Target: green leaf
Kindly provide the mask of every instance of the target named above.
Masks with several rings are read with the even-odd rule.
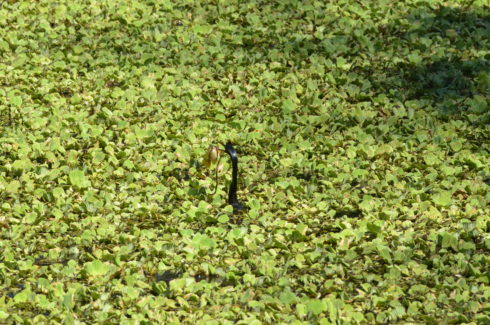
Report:
[[[389,248],[385,246],[381,246],[381,245],[377,247],[379,253],[381,257],[389,263],[393,262],[392,261],[392,260]]]
[[[327,307],[325,303],[321,300],[313,299],[306,304],[306,308],[308,312],[314,314],[314,315],[318,315],[325,311],[326,311]]]
[[[423,59],[418,53],[412,53],[408,55],[407,56],[407,57],[410,63],[415,64],[417,64],[416,65],[421,63]]]
[[[206,250],[214,248],[216,245],[216,241],[207,236],[202,234],[197,233],[194,237],[192,241],[192,246],[199,250]]]
[[[452,202],[452,193],[448,191],[443,191],[433,195],[432,198],[433,202],[437,205],[445,207],[449,206]]]
[[[281,293],[279,298],[282,303],[290,305],[297,301],[297,297],[291,290],[287,289],[286,289]]]
[[[5,188],[5,191],[12,194],[17,193],[20,187],[21,187],[21,183],[17,180],[13,180],[13,181],[7,184]]]
[[[127,169],[131,170],[134,169],[135,166],[134,166],[133,162],[129,160],[125,160],[123,164],[123,166]]]
[[[10,48],[9,43],[1,39],[0,40],[0,49],[1,51],[6,52],[10,51]]]
[[[442,248],[451,248],[455,250],[456,251],[458,251],[458,239],[456,235],[449,233],[444,233],[440,236],[442,236],[442,239],[441,244]]]
[[[16,57],[12,63],[12,66],[16,68],[18,68],[23,67],[26,63],[28,58],[27,57],[25,54],[22,54],[17,57]]]
[[[24,303],[28,302],[31,295],[31,290],[28,288],[25,289],[15,295],[14,300],[17,303]]]
[[[212,30],[212,26],[210,25],[194,25],[192,28],[193,32],[197,33],[198,34],[207,34],[211,32]]]
[[[11,165],[13,169],[21,171],[27,170],[31,169],[33,165],[31,161],[29,159],[25,158],[26,159],[15,160]]]
[[[429,166],[432,166],[440,163],[440,161],[438,157],[431,153],[424,155],[424,159],[425,163]]]
[[[10,314],[5,311],[0,309],[0,320],[4,320],[8,318]]]
[[[287,99],[282,102],[282,110],[284,114],[289,114],[296,110],[296,105],[291,99]]]
[[[490,105],[488,103],[488,98],[487,98],[483,96],[475,96],[474,98],[469,100],[469,111],[474,113],[481,114],[488,112],[489,110]]]
[[[143,77],[141,80],[141,84],[142,88],[149,89],[155,88],[154,79],[150,77]]]
[[[229,222],[229,218],[228,215],[224,214],[220,215],[218,218],[218,222],[221,223],[227,223]]]
[[[343,57],[337,57],[336,60],[336,66],[341,69],[344,70],[349,70],[352,65],[353,64],[348,63],[346,59]]]
[[[305,304],[299,303],[300,304],[296,304],[296,312],[298,315],[298,316],[302,318],[306,316],[307,312],[307,308]]]
[[[364,210],[369,211],[373,209],[375,204],[375,202],[373,198],[369,196],[365,196],[361,202],[359,203],[359,207]]]
[[[84,268],[88,275],[95,277],[101,276],[105,276],[111,269],[110,266],[104,263],[99,260],[95,260],[91,262],[89,262],[84,264]]]
[[[12,106],[19,107],[22,105],[23,101],[21,96],[17,95],[13,92],[11,92],[8,94],[8,98],[9,102]]]
[[[381,232],[382,228],[378,224],[369,222],[366,226],[367,226],[367,230],[372,233],[377,234]]]
[[[74,170],[70,171],[69,176],[70,183],[74,186],[78,188],[86,188],[92,185],[91,184],[90,182],[86,177],[83,171],[76,169],[78,170]]]
[[[66,63],[63,61],[57,61],[53,63],[53,67],[59,70],[65,69],[66,67]]]
[[[159,2],[162,7],[165,11],[171,11],[173,9],[173,5],[171,0],[162,0]]]

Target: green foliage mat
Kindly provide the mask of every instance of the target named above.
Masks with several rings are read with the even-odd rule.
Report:
[[[490,130],[490,9],[486,0],[448,1],[332,1],[144,0],[25,1],[0,1],[0,323],[26,324],[342,324],[489,324]],[[205,169],[200,159],[209,147],[231,139],[240,155],[240,199],[250,208],[239,217],[231,216],[231,207],[225,204],[230,167],[225,158],[218,191],[214,194],[214,171]]]

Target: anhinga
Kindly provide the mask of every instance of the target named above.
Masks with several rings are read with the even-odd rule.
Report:
[[[229,188],[228,195],[228,204],[232,205],[234,214],[243,209],[243,205],[239,202],[237,198],[238,178],[238,158],[237,153],[232,144],[228,141],[225,146],[225,151],[230,157],[232,164],[232,180]]]

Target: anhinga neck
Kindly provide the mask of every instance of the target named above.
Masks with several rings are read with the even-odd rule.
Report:
[[[242,204],[238,201],[237,197],[238,181],[238,156],[235,149],[229,141],[225,146],[225,151],[229,154],[232,164],[232,180],[229,188],[228,195],[228,203],[233,206],[234,212],[235,213],[243,208]]]

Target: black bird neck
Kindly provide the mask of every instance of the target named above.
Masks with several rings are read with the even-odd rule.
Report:
[[[237,197],[238,181],[238,156],[236,151],[230,142],[225,145],[225,150],[230,157],[232,164],[232,181],[229,188],[228,197],[228,203],[233,206],[234,212],[235,213],[243,208],[242,204],[238,201]]]

